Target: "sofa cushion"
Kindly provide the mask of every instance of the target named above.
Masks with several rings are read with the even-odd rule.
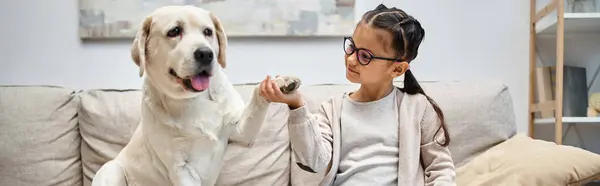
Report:
[[[79,95],[81,102],[79,109],[79,118],[81,135],[83,140],[81,146],[81,156],[83,167],[84,185],[89,186],[93,177],[99,168],[109,160],[113,159],[129,141],[133,133],[140,121],[141,95],[141,91],[135,90],[92,90],[83,92]]]
[[[423,88],[427,94],[435,100],[443,111],[450,135],[451,141],[449,147],[456,167],[460,167],[467,163],[473,158],[492,147],[508,139],[516,134],[516,124],[513,107],[513,103],[507,86],[499,82],[491,81],[482,82],[474,81],[463,81],[461,82],[450,82],[424,83]]]
[[[290,153],[287,123],[288,117],[288,109],[286,105],[277,103],[272,103],[269,108],[265,122],[260,133],[252,147],[249,148],[232,143],[229,145],[224,157],[224,165],[220,173],[217,185],[222,186],[232,186],[236,185],[240,186],[251,185],[288,185],[290,177]],[[254,89],[258,85],[236,85],[236,89],[241,95],[245,102],[249,101]]]
[[[518,134],[506,141],[490,149],[457,170],[457,184],[463,186],[511,185],[516,186],[542,185],[547,186],[583,185],[592,180],[600,180],[600,155],[579,148],[562,145],[557,145],[552,142],[531,139],[524,134]]]
[[[73,90],[56,87],[38,86],[0,86],[0,185],[13,186],[27,186],[62,185],[66,186],[81,185],[82,181],[80,155],[80,139],[77,121],[77,107],[79,102]]]

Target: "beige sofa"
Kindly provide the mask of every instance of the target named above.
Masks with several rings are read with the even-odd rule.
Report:
[[[140,119],[141,92],[137,90],[87,90],[83,91],[51,86],[0,86],[0,186],[89,185],[94,174],[103,163],[114,157],[128,141]],[[515,121],[511,98],[507,87],[497,82],[430,82],[423,85],[427,93],[437,101],[445,113],[452,141],[450,148],[457,170],[457,182],[461,185],[578,185],[599,178],[600,168],[600,156],[577,148],[555,145],[546,141],[533,140],[523,135],[516,135]],[[318,185],[320,175],[307,173],[297,167],[291,155],[287,132],[287,108],[280,104],[272,104],[265,127],[253,147],[249,149],[231,144],[227,150],[225,166],[221,172],[219,185],[283,185],[306,186]],[[312,110],[316,110],[321,102],[331,96],[355,89],[357,85],[313,85],[300,88]],[[237,90],[247,99],[254,85],[236,85]]]

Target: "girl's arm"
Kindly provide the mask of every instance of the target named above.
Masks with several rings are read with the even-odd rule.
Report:
[[[306,171],[313,172],[324,175],[328,173],[331,167],[332,147],[332,132],[330,124],[330,118],[328,118],[325,112],[325,106],[327,103],[331,104],[331,100],[322,104],[319,113],[311,114],[307,106],[304,105],[290,111],[288,130],[289,128],[289,136],[293,153],[299,162],[297,162],[298,166]]]
[[[428,101],[424,116],[421,122],[421,158],[422,158],[425,176],[425,186],[455,186],[455,168],[449,149],[441,145],[444,141],[443,129],[441,129],[436,136],[436,133],[441,124],[436,112]]]

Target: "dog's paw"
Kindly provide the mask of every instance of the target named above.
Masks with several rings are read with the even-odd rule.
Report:
[[[292,92],[298,89],[301,84],[301,80],[299,78],[292,76],[280,76],[275,78],[275,82],[278,86],[282,93],[287,94]]]

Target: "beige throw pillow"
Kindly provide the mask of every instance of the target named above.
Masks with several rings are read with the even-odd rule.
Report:
[[[576,147],[561,145],[557,145],[552,142],[532,139],[524,134],[518,134],[513,137],[483,153],[464,166],[457,169],[457,184],[461,186],[507,185],[514,186],[551,186],[582,185],[592,180],[596,180],[600,179],[600,155]]]

